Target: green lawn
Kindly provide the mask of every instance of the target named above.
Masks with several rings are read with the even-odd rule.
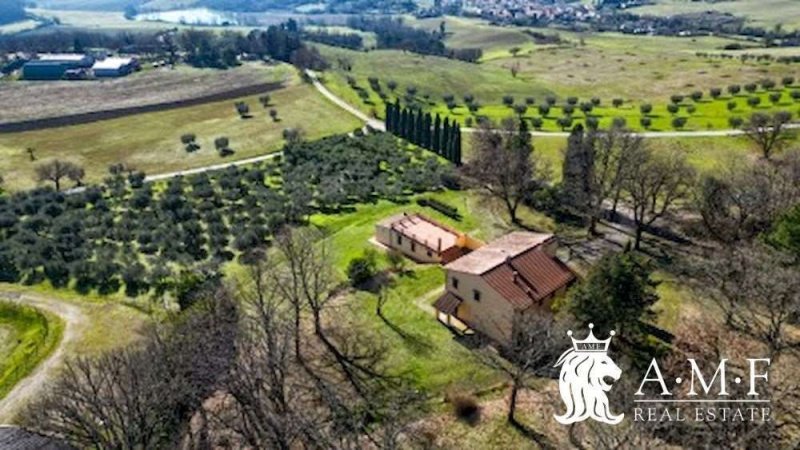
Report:
[[[44,359],[51,354],[60,341],[64,325],[60,319],[52,315],[33,308],[4,301],[0,301],[0,398],[4,397],[14,386],[17,382],[26,376]]]
[[[376,296],[370,292],[359,291],[347,300],[362,321],[385,337],[391,350],[390,360],[399,370],[412,376],[423,390],[440,394],[449,388],[471,390],[485,388],[498,380],[497,376],[473,359],[472,351],[458,342],[450,331],[436,320],[432,312],[422,308],[435,302],[438,291],[443,288],[444,272],[440,266],[415,264],[408,260],[409,270],[407,274],[395,277],[384,312],[391,326],[383,322],[375,313]],[[512,228],[506,223],[504,213],[493,208],[472,191],[447,191],[419,196],[432,197],[458,208],[463,218],[458,222],[431,209],[422,207],[413,201],[407,204],[397,204],[383,200],[374,204],[358,205],[356,211],[333,215],[314,215],[310,221],[327,235],[334,253],[334,262],[342,277],[348,262],[368,249],[378,249],[368,241],[374,234],[374,226],[379,220],[404,211],[417,211],[481,239],[489,240],[507,232]],[[545,231],[552,231],[555,225],[539,214],[526,209],[522,216],[526,222]]]
[[[405,97],[409,86],[416,87],[415,103],[425,109],[449,116],[463,123],[474,120],[476,115],[483,115],[495,120],[513,115],[512,109],[503,104],[503,97],[509,95],[516,104],[525,104],[528,97],[535,100],[525,113],[526,117],[540,117],[537,107],[549,96],[556,96],[557,104],[543,118],[543,129],[549,131],[561,130],[556,120],[563,116],[562,106],[568,97],[576,96],[581,104],[596,96],[602,103],[589,114],[598,117],[601,126],[607,126],[617,117],[625,119],[632,129],[642,129],[640,105],[651,103],[654,110],[648,114],[653,131],[674,130],[673,119],[680,116],[687,119],[685,130],[728,129],[730,117],[746,117],[754,111],[770,111],[785,109],[797,114],[800,104],[789,96],[792,91],[800,90],[800,84],[767,92],[760,88],[754,95],[743,92],[733,97],[724,92],[728,85],[753,83],[768,78],[779,84],[786,75],[798,78],[793,66],[775,62],[699,57],[696,52],[717,53],[735,40],[717,37],[691,37],[635,36],[616,33],[578,33],[544,29],[527,29],[539,33],[560,35],[563,43],[556,45],[537,45],[524,28],[495,26],[479,20],[447,17],[445,21],[447,33],[446,43],[454,48],[477,47],[484,49],[484,58],[480,64],[471,64],[438,57],[417,55],[391,50],[360,52],[321,46],[321,50],[333,63],[333,69],[325,73],[325,84],[336,93],[368,114],[383,116],[384,100],[369,86],[368,77],[377,77],[388,102]],[[438,29],[441,19],[406,19],[409,24],[431,30]],[[674,93],[686,96],[679,112],[673,115],[666,109]],[[476,114],[470,113],[462,97],[471,94],[481,106]],[[454,96],[456,107],[448,111],[443,98],[446,94]],[[721,88],[725,94],[715,100],[710,98],[710,88]],[[756,109],[749,106],[746,100],[752,96],[760,97],[761,103]],[[572,117],[577,124],[584,120],[584,114],[576,107]],[[695,90],[705,95],[698,103],[687,98]],[[771,102],[768,95],[778,91],[783,95],[776,105]],[[387,86],[389,80],[395,81],[399,87],[392,93]],[[614,107],[611,101],[618,98],[625,102],[619,107]],[[515,58],[508,50],[515,47],[522,49]],[[729,112],[727,104],[730,100],[736,103],[735,109]],[[355,79],[357,89],[348,85],[348,77]],[[762,49],[752,49],[747,51],[757,53]]]
[[[351,131],[361,125],[359,121],[341,110],[319,94],[314,88],[295,79],[286,87],[271,93],[271,107],[278,111],[278,121],[273,121],[255,96],[241,99],[249,104],[253,118],[241,119],[236,112],[233,100],[159,112],[142,114],[88,124],[21,133],[0,134],[0,170],[10,191],[36,186],[34,172],[37,162],[31,162],[25,148],[33,148],[38,161],[53,158],[59,158],[75,162],[86,168],[87,182],[97,182],[107,175],[107,166],[117,163],[124,163],[150,174],[154,174],[232,161],[269,153],[280,149],[283,144],[282,131],[287,128],[299,127],[305,130],[308,139],[315,139],[331,134]],[[237,153],[226,158],[220,157],[213,144],[214,139],[221,136],[229,136],[231,148]],[[201,150],[188,154],[179,140],[183,133],[195,133]]]

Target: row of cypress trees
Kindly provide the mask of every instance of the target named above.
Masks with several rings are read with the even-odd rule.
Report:
[[[386,103],[386,127],[387,131],[414,144],[432,151],[457,165],[462,165],[461,129],[455,121],[451,124],[447,117],[442,121],[438,114],[434,117],[429,113],[409,108],[402,108],[399,104]]]

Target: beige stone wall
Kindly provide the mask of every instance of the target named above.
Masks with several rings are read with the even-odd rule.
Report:
[[[457,317],[468,323],[473,328],[499,342],[504,343],[510,341],[513,325],[514,310],[511,305],[506,301],[479,276],[460,272],[448,271],[446,276],[447,290],[464,299],[457,312]],[[473,294],[474,289],[480,292],[480,300],[476,301]],[[453,285],[453,278],[458,279],[458,288]]]
[[[410,258],[418,262],[427,263],[439,263],[442,257],[435,251],[429,249],[425,246],[418,243],[414,243],[414,241],[400,234],[388,227],[380,225],[376,225],[376,240],[382,244],[388,247],[399,251]],[[400,241],[398,243],[398,237],[400,237]]]

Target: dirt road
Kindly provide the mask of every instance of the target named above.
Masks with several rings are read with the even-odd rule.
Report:
[[[0,300],[15,302],[50,312],[63,320],[65,325],[62,338],[57,347],[47,359],[43,361],[25,378],[20,381],[0,402],[0,424],[7,424],[11,422],[24,404],[42,391],[53,378],[65,357],[65,348],[81,336],[84,329],[88,324],[88,320],[84,313],[76,306],[53,299],[37,296],[0,291]]]

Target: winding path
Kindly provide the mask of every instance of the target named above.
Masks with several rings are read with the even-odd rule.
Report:
[[[48,358],[44,360],[27,376],[18,382],[8,394],[0,400],[0,424],[6,424],[10,423],[23,405],[44,389],[47,383],[53,379],[65,358],[65,348],[79,338],[83,329],[88,323],[88,319],[81,309],[71,304],[48,298],[10,292],[0,291],[0,300],[8,301],[34,307],[52,313],[64,321],[64,329],[62,338],[58,345]]]

